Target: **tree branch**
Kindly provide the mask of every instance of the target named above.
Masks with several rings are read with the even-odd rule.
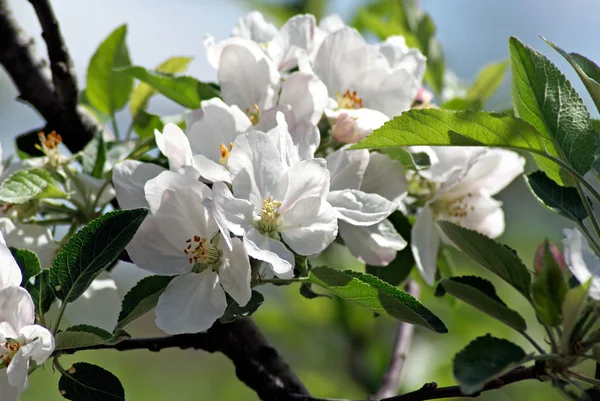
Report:
[[[128,339],[114,345],[100,345],[80,348],[67,351],[57,351],[54,355],[78,352],[86,350],[111,349],[122,351],[145,349],[156,352],[168,348],[193,349],[203,350],[211,353],[220,352],[226,355],[235,365],[238,378],[249,387],[253,389],[262,400],[290,400],[289,394],[295,394],[309,397],[309,393],[295,374],[283,360],[276,350],[269,344],[259,329],[251,319],[244,318],[228,324],[217,323],[205,333],[187,334],[156,338]]]
[[[404,322],[398,322],[397,328],[391,357],[386,371],[383,376],[381,385],[376,393],[369,398],[374,399],[382,399],[396,395],[400,386],[403,369],[405,365],[407,354],[411,344],[414,331],[414,325]],[[410,280],[406,283],[405,290],[415,298],[419,298],[420,288],[416,282]]]

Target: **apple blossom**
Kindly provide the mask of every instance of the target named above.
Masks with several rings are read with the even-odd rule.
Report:
[[[584,284],[590,281],[590,285],[588,295],[596,301],[600,301],[600,260],[590,247],[588,241],[582,233],[577,229],[564,229],[563,231],[565,238],[563,239],[564,257],[567,266],[571,272],[580,283]]]

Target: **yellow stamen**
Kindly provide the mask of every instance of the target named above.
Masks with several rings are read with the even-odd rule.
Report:
[[[338,109],[359,109],[363,107],[362,98],[357,95],[357,91],[352,91],[351,92],[349,88],[343,95],[336,93],[336,97],[338,101]]]

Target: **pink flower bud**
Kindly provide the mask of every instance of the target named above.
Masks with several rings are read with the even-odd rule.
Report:
[[[349,144],[358,142],[366,137],[366,132],[361,132],[356,120],[346,113],[342,113],[337,117],[336,121],[331,130],[331,135],[337,142]]]
[[[535,274],[538,275],[541,273],[543,266],[543,261],[545,249],[546,242],[543,242],[538,245],[534,258],[534,266]],[[564,257],[562,253],[554,243],[548,242],[549,249],[552,256],[562,271],[565,267],[565,262]]]
[[[414,101],[413,106],[413,107],[420,108],[427,108],[430,104],[432,101],[434,96],[431,92],[424,88],[420,88]]]

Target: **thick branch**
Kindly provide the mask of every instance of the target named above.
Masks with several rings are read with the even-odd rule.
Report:
[[[87,347],[72,350],[68,352],[76,352],[85,350],[112,349],[123,351],[139,349],[145,349],[156,352],[168,348],[197,349],[209,352],[220,352],[226,355],[235,365],[238,378],[257,393],[262,400],[290,400],[289,394],[296,394],[309,397],[309,393],[295,374],[283,360],[276,350],[271,346],[251,319],[246,318],[227,324],[216,324],[205,333],[177,335],[168,337],[141,339],[128,339],[114,345],[102,345]]]
[[[414,329],[414,325],[404,322],[399,322],[398,324],[391,357],[387,368],[382,379],[382,382],[377,392],[370,399],[382,399],[396,395],[400,386],[403,369],[405,365],[406,359],[412,340]],[[406,285],[405,290],[414,297],[418,298],[420,291],[418,284],[411,280],[409,280]]]

